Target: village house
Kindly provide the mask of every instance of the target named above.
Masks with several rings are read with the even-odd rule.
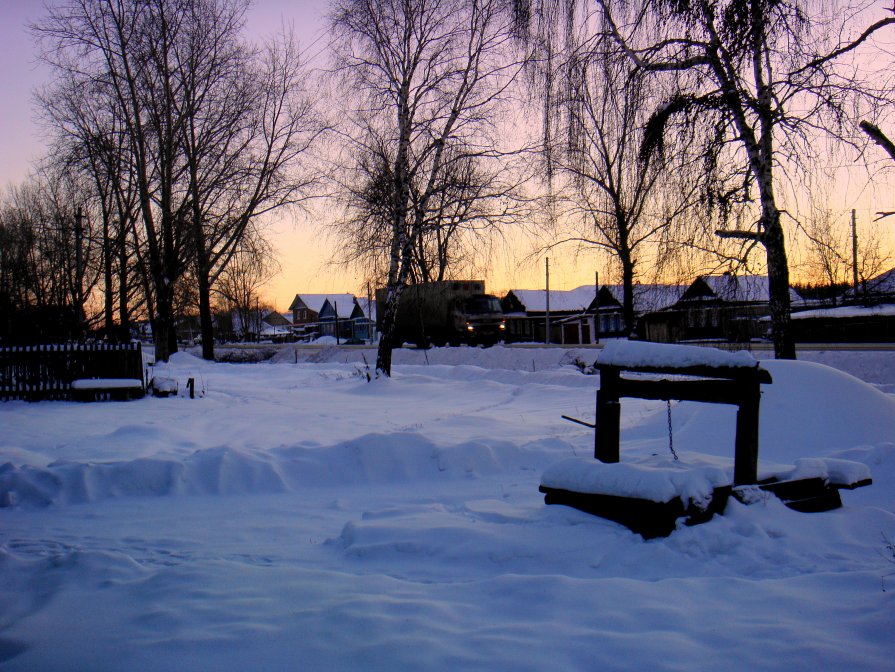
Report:
[[[302,293],[296,295],[289,307],[292,317],[293,330],[296,337],[300,340],[311,340],[320,336],[319,323],[319,315],[328,299],[332,299],[332,303],[337,303],[341,300],[347,307],[355,298],[350,294],[320,294]]]
[[[344,299],[328,298],[321,307],[318,318],[320,336],[333,336],[341,340],[359,342],[369,340],[371,332],[371,321],[356,298],[351,295],[345,295],[350,297],[350,302]]]
[[[638,329],[638,336],[643,340],[662,342],[676,342],[696,340],[713,340],[735,342],[747,342],[753,339],[767,337],[770,324],[765,318],[770,315],[769,302],[769,285],[767,276],[744,275],[740,276],[727,273],[721,275],[709,275],[696,278],[673,305],[644,315]],[[794,290],[790,289],[790,300],[795,307],[803,302]]]
[[[562,344],[582,344],[597,343],[602,338],[615,338],[627,336],[631,329],[625,322],[623,311],[623,285],[602,285],[597,292],[593,286],[589,285],[566,291],[550,290],[550,304],[551,342]],[[545,290],[512,290],[501,300],[507,323],[507,341],[544,342],[546,333],[547,299]],[[675,285],[639,284],[634,286],[634,302],[636,315],[666,307],[679,299],[685,288]]]
[[[595,286],[590,285],[571,290],[549,290],[549,304],[546,290],[535,290],[515,289],[508,292],[500,302],[506,322],[505,342],[546,342],[548,309],[550,321],[550,343],[584,344],[593,342],[593,315],[586,315],[596,296]]]
[[[603,285],[600,290],[594,312],[598,315],[598,335],[602,338],[614,338],[628,336],[636,337],[642,315],[666,308],[678,301],[685,290],[686,286],[667,284],[634,284],[633,292],[635,324],[630,326],[625,323],[623,307],[624,285]]]
[[[323,336],[332,336],[340,339],[361,341],[370,339],[374,317],[370,313],[353,294],[304,294],[297,294],[289,308],[292,314],[293,329],[297,338],[304,340],[310,340]]]

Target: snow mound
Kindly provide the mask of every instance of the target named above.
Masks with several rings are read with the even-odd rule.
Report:
[[[803,361],[769,360],[761,363],[772,375],[773,384],[762,386],[760,425],[759,469],[766,466],[793,465],[798,458],[837,457],[839,452],[863,445],[877,445],[892,441],[895,436],[895,398],[848,374],[821,364]],[[672,404],[674,446],[677,450],[730,458],[734,455],[736,407],[723,405],[679,402]],[[654,452],[668,442],[667,422],[664,408],[630,430],[622,429],[622,458],[624,462],[626,442]],[[624,417],[627,402],[623,399],[622,412]]]
[[[9,463],[0,466],[0,506],[5,507],[84,503],[113,498],[140,496],[160,496],[198,494],[237,494],[283,491],[285,486],[273,465],[261,457],[227,448],[197,451],[184,459],[156,457],[101,463],[56,462],[44,467],[25,466],[18,468]]]
[[[312,445],[286,446],[263,452],[222,447],[198,450],[185,457],[169,456],[144,457],[132,460],[96,463],[56,462],[44,467],[29,465],[18,467],[9,462],[0,466],[0,507],[35,506],[84,503],[113,498],[143,496],[226,495],[274,493],[318,487],[400,484],[437,479],[465,479],[517,470],[533,471],[541,468],[557,454],[571,450],[564,442],[540,440],[521,447],[508,442],[479,440],[448,446],[439,446],[416,433],[371,434],[327,447]]]

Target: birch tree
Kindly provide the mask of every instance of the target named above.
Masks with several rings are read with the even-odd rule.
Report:
[[[654,113],[647,127],[646,153],[662,147],[670,121],[681,118],[706,129],[705,141],[699,149],[715,167],[739,166],[740,201],[748,205],[756,198],[754,225],[746,229],[718,231],[720,236],[742,240],[764,248],[769,282],[772,332],[776,357],[795,358],[795,347],[790,331],[789,270],[779,190],[787,172],[812,155],[811,144],[818,129],[840,126],[847,120],[848,107],[862,87],[855,68],[842,72],[836,66],[880,31],[891,29],[895,18],[876,14],[868,4],[846,7],[793,0],[665,0],[627,5],[606,0],[596,0],[614,37],[636,67],[655,76],[674,76],[678,89]],[[856,28],[856,17],[870,17]]]
[[[499,0],[337,0],[331,12],[338,68],[353,92],[351,126],[345,131],[350,155],[382,172],[386,206],[382,208],[388,251],[385,305],[380,306],[383,328],[376,363],[377,374],[390,375],[395,319],[399,298],[412,273],[414,256],[425,230],[425,222],[447,174],[467,160],[485,161],[499,156],[494,124],[496,112],[520,67],[508,57],[513,28],[511,14]],[[384,157],[377,166],[375,157]]]

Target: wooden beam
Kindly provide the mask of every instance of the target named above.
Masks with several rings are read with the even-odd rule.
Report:
[[[621,378],[618,385],[618,396],[654,400],[678,400],[737,405],[741,403],[746,391],[742,382],[731,380],[650,380]],[[756,381],[755,388],[759,388]]]

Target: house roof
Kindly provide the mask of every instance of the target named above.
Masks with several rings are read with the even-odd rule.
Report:
[[[334,312],[337,311],[337,315],[338,319],[350,319],[357,307],[356,298],[351,294],[339,294],[337,295],[328,295],[320,309],[316,312],[322,313],[327,303],[330,305]]]
[[[292,324],[290,319],[275,311],[265,310],[260,310],[260,321],[258,321],[259,311],[253,310],[249,311],[249,322],[248,329],[245,329],[242,322],[242,313],[236,309],[230,312],[230,318],[233,331],[239,335],[247,331],[254,333],[259,327],[262,334],[271,333],[280,333],[280,329],[284,333],[288,333],[291,329]]]
[[[292,335],[291,325],[271,325],[262,321],[260,335],[267,337]]]
[[[671,305],[678,301],[685,290],[686,286],[654,284],[636,284],[634,290],[635,311],[639,313],[651,312]],[[594,285],[586,285],[570,290],[550,290],[550,310],[558,312],[583,312],[590,309],[595,297]],[[512,293],[528,312],[546,312],[546,290],[511,290]],[[601,290],[606,290],[621,306],[623,303],[623,285],[602,285]]]
[[[769,276],[747,275],[740,276],[726,273],[721,275],[713,275],[699,276],[686,290],[682,296],[681,300],[693,300],[703,298],[714,298],[731,303],[767,303],[769,299]],[[799,302],[802,298],[790,287],[790,301]]]
[[[294,295],[296,296],[289,308],[291,311],[305,307],[319,314],[328,299],[332,306],[338,304],[339,317],[350,317],[355,299],[354,295],[350,294],[315,294],[302,293]]]
[[[661,284],[634,284],[634,300],[635,312],[642,314],[657,311],[672,305],[680,299],[687,287],[683,285]],[[619,304],[623,305],[623,295],[624,289],[623,285],[604,285]]]
[[[550,290],[550,310],[558,312],[583,312],[589,307],[595,297],[594,285],[589,285],[570,290]],[[510,291],[524,308],[528,312],[547,312],[547,299],[546,290],[535,290],[515,289]]]
[[[868,290],[875,293],[886,294],[890,294],[895,293],[895,268],[892,269],[877,276],[867,283]]]
[[[361,310],[365,316],[374,320],[376,319],[376,304],[375,300],[369,300],[364,297],[358,297],[356,300]]]
[[[274,311],[262,311],[262,321],[272,326],[292,326],[291,316]]]

